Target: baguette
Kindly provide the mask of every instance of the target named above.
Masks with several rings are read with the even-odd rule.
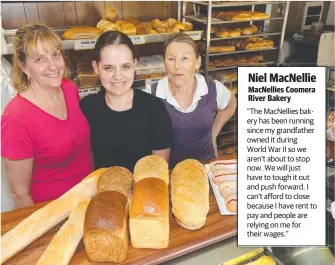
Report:
[[[102,168],[95,171],[89,175],[83,180],[59,198],[51,202],[42,208],[38,210],[25,219],[15,227],[1,237],[1,248],[2,252],[1,259],[1,264],[9,259],[52,228],[68,217],[71,211],[76,207],[79,202],[92,197],[96,194],[96,186],[99,176],[107,169]]]
[[[103,30],[99,28],[95,27],[81,26],[77,27],[74,27],[67,30],[63,33],[63,39],[67,40],[71,40],[90,39],[97,39],[103,32]]]
[[[68,220],[63,225],[53,238],[52,240],[38,261],[36,265],[50,265],[54,264],[61,265],[67,265],[70,261],[77,248],[78,245],[83,235],[83,231],[85,215],[87,207],[91,199],[81,201],[71,213]]]

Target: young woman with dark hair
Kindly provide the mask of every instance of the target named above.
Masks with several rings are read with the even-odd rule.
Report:
[[[172,128],[170,119],[163,102],[159,99],[142,91],[132,88],[134,78],[136,63],[135,50],[133,44],[128,36],[120,32],[112,31],[108,31],[101,35],[96,43],[94,51],[94,59],[92,63],[94,70],[99,77],[103,88],[99,93],[85,97],[81,102],[81,108],[87,119],[90,125],[91,131],[91,143],[95,164],[95,168],[108,167],[116,165],[125,167],[132,171],[137,161],[144,156],[152,154],[160,156],[168,161],[172,142]]]

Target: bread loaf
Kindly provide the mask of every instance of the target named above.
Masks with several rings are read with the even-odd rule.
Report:
[[[88,259],[93,262],[120,262],[124,261],[127,255],[128,245],[128,224],[127,226],[128,201],[130,197],[130,193],[133,182],[133,177],[131,173],[128,169],[119,166],[115,166],[106,170],[101,175],[97,183],[97,190],[98,194],[91,201],[87,209],[85,217],[83,242]]]
[[[134,171],[134,178],[135,182],[134,189],[131,201],[129,221],[129,227],[131,238],[131,243],[134,248],[151,248],[155,249],[166,248],[169,243],[169,200],[168,187],[169,179],[167,162],[161,157],[151,155],[141,159],[136,163]]]
[[[120,27],[115,24],[109,21],[105,20],[100,20],[97,24],[97,28],[99,28],[105,32],[108,31],[112,30],[113,31],[120,31]]]
[[[219,30],[221,31],[217,31],[215,34],[216,37],[221,38],[226,38],[230,36],[229,32],[225,30]]]
[[[92,262],[123,262],[126,258],[128,249],[127,208],[128,201],[125,195],[116,191],[105,191],[107,192],[98,193],[91,201],[87,209],[85,217],[83,242],[84,242],[85,249],[88,260]]]
[[[98,178],[105,169],[104,167],[95,171],[59,198],[51,202],[42,208],[38,210],[25,219],[15,227],[1,237],[1,248],[2,252],[1,259],[1,263],[3,263],[27,246],[35,240],[51,229],[69,216],[70,212],[77,206],[79,202],[92,197],[96,194],[96,187]]]
[[[103,32],[103,30],[99,28],[95,27],[84,26],[80,26],[78,27],[74,27],[67,30],[63,33],[63,39],[68,40],[91,39],[97,39]]]
[[[122,23],[120,26],[120,31],[125,34],[129,36],[134,35],[136,35],[136,28],[133,24],[126,22],[127,23]]]
[[[187,159],[177,164],[172,173],[171,180],[171,191],[172,211],[178,224],[184,228],[192,230],[201,228],[205,224],[207,215],[209,211],[209,185],[208,180],[204,166],[196,160],[192,159]]]
[[[38,261],[36,265],[49,265],[53,264],[62,265],[67,265],[70,261],[77,248],[77,247],[83,236],[83,231],[85,215],[87,207],[91,199],[81,201],[71,213],[68,220],[64,223],[60,229],[53,238],[44,252]]]
[[[118,15],[117,9],[112,7],[113,6],[107,6],[105,10],[104,9],[104,14],[103,18],[106,20],[113,22],[117,19]]]

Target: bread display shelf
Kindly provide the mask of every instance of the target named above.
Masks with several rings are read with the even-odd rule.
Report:
[[[270,33],[262,32],[264,33],[249,35],[242,35],[234,37],[217,38],[216,37],[214,38],[209,39],[212,41],[216,41],[232,39],[240,39],[253,37],[270,36],[281,35],[281,33],[279,32]],[[202,39],[205,40],[207,39]]]
[[[135,45],[164,42],[170,38],[174,33],[163,33],[159,34],[138,35],[130,36],[132,40]],[[96,40],[92,39],[88,39],[86,40],[62,40],[62,48],[65,50],[78,50],[93,49],[95,44]],[[6,49],[3,49],[3,54],[13,54],[13,48],[12,39],[17,29],[13,30],[4,30],[5,41],[7,42]],[[183,31],[195,40],[201,40],[202,38],[203,30],[197,30],[193,31]],[[53,28],[53,30],[57,35],[61,37],[66,28]]]
[[[221,67],[210,69],[207,71],[210,72],[224,70],[233,69],[238,67],[247,66],[254,66],[256,65],[254,64],[249,64],[245,65],[235,65],[231,66]],[[265,66],[269,64],[274,64],[278,63],[274,61],[269,61],[267,62],[263,62],[256,64],[258,66]],[[219,55],[223,55],[225,54],[221,54]]]
[[[236,216],[221,216],[220,212],[213,193],[210,188],[209,199],[209,203],[210,209],[207,218],[206,224],[201,229],[192,231],[182,228],[176,222],[170,210],[170,238],[169,247],[165,249],[136,249],[129,246],[127,258],[124,262],[118,264],[127,265],[149,265],[158,264],[186,254],[232,237],[237,235],[237,220]],[[62,223],[42,236],[5,263],[7,265],[30,265],[35,264],[46,248],[62,224]],[[29,215],[46,205],[48,203],[43,203],[1,214],[1,234],[4,234],[14,227]],[[100,263],[92,263],[87,260],[84,248],[81,241],[69,264],[78,265],[91,265]],[[225,156],[225,159],[231,159],[236,157],[235,154]]]
[[[209,54],[210,58],[212,56],[214,56],[229,55],[243,53],[247,53],[261,51],[275,50],[280,48],[278,47],[274,47],[270,48],[257,49],[251,50],[238,50],[233,52],[221,53],[211,53]]]
[[[217,3],[212,3],[212,6],[213,8],[218,7],[229,7],[244,6],[257,5],[276,4],[285,4],[285,2],[281,1],[240,1],[222,1],[221,3],[215,4]],[[186,2],[201,5],[208,6],[208,0],[207,2],[201,1],[184,1]]]
[[[257,21],[276,20],[282,20],[285,18],[283,17],[269,17],[271,18],[258,19],[242,20],[228,21],[224,21],[220,19],[214,18],[211,19],[211,25],[227,24],[232,23],[237,23],[253,21]],[[183,17],[192,21],[204,24],[207,24],[207,17],[205,16],[185,16]]]

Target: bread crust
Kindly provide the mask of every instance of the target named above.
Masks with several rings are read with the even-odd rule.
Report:
[[[179,224],[183,224],[183,227],[189,228],[200,229],[205,223],[206,217],[209,211],[209,185],[208,180],[204,166],[199,161],[192,159],[187,159],[177,164],[172,173],[171,178],[171,191],[172,211]]]
[[[103,30],[99,28],[95,27],[83,26],[77,26],[79,27],[74,27],[67,30],[63,33],[63,39],[67,40],[71,40],[90,39],[97,39],[103,32]]]

